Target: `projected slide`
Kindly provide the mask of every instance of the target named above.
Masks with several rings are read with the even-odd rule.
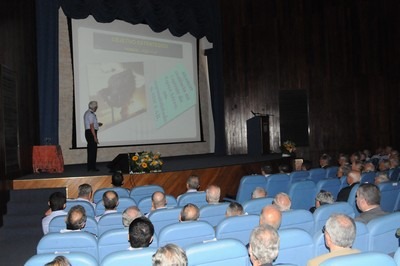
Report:
[[[197,48],[195,38],[188,35],[180,38],[174,37],[167,32],[159,33],[153,33],[147,25],[133,25],[119,21],[114,23],[106,24],[99,24],[91,18],[84,20],[72,20],[73,38],[73,49],[75,88],[76,124],[77,148],[86,146],[84,135],[83,115],[87,108],[88,102],[92,100],[98,101],[99,107],[96,114],[99,122],[104,123],[98,133],[101,146],[131,145],[186,142],[201,141],[201,136],[197,82]]]

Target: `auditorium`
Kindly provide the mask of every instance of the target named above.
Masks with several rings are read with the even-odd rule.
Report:
[[[181,0],[167,1],[151,0],[89,1],[67,0],[7,0],[0,3],[0,260],[0,265],[321,265],[400,265],[400,185],[399,151],[400,147],[400,55],[397,43],[400,39],[400,4],[397,0],[377,1],[370,0],[302,1],[274,0]],[[143,233],[148,226],[149,235],[134,239],[139,231]],[[127,217],[136,212],[135,219]],[[277,218],[278,224],[268,221]]]

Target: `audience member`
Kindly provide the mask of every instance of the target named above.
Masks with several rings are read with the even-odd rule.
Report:
[[[176,245],[171,243],[159,248],[158,249],[156,253],[152,256],[152,266],[187,266],[188,264],[188,260],[185,252],[183,249]]]
[[[280,173],[289,174],[291,173],[291,169],[289,165],[287,164],[281,164],[278,166],[279,172]]]
[[[327,259],[339,256],[357,253],[361,252],[358,250],[350,248],[352,246],[356,236],[356,228],[354,220],[348,216],[343,214],[333,214],[327,221],[323,229],[325,240],[325,244],[331,252],[321,255],[308,261],[307,266],[316,266],[327,260]]]
[[[259,224],[262,225],[269,225],[278,230],[281,224],[282,216],[282,214],[280,210],[278,209],[273,205],[266,205],[262,210],[260,216]]]
[[[381,172],[387,172],[390,168],[390,164],[389,159],[382,159],[379,163],[378,170]]]
[[[352,162],[351,169],[353,171],[357,171],[362,172],[363,170],[363,162],[360,160],[354,160],[356,161]]]
[[[338,158],[338,164],[339,166],[348,165],[350,164],[349,160],[349,156],[343,153],[341,153]]]
[[[200,181],[199,177],[195,175],[190,175],[188,179],[186,185],[187,190],[186,193],[195,192],[197,192],[199,190],[200,186]]]
[[[346,178],[348,174],[351,170],[351,166],[349,164],[345,164],[340,166],[339,165],[336,176],[340,179],[341,177],[346,176]]]
[[[123,211],[122,216],[122,222],[125,228],[129,227],[132,221],[137,218],[143,216],[143,215],[137,206],[131,206],[129,207]]]
[[[267,192],[264,188],[260,187],[257,187],[253,190],[252,195],[252,199],[260,198],[264,198],[267,197]]]
[[[76,198],[76,200],[80,200],[87,201],[92,204],[92,205],[95,209],[97,204],[93,203],[93,192],[92,187],[90,184],[84,183],[85,184],[81,184],[78,188],[78,198]]]
[[[116,209],[119,203],[119,199],[118,195],[115,191],[109,190],[105,192],[104,191],[102,200],[105,208],[105,212],[101,215],[95,217],[96,220],[99,221],[101,217],[107,214],[117,212],[117,209]]]
[[[113,186],[114,187],[122,187],[122,186],[124,182],[124,177],[122,173],[123,172],[117,171],[112,174],[112,179],[111,183]]]
[[[68,259],[64,256],[56,256],[52,261],[45,264],[44,266],[71,266],[71,265]]]
[[[307,171],[311,169],[312,167],[312,162],[309,160],[303,160],[301,167],[302,172],[303,171]]]
[[[165,193],[160,191],[157,191],[152,194],[152,204],[151,211],[155,211],[154,210],[166,208],[167,204],[167,202],[166,198]],[[145,215],[148,216],[148,215],[149,214]]]
[[[226,217],[237,216],[243,215],[244,213],[243,206],[239,203],[235,202],[231,202],[228,206],[225,215]]]
[[[55,192],[50,195],[48,203],[49,206],[51,211],[49,214],[42,219],[42,229],[44,234],[47,234],[49,230],[49,224],[50,222],[54,217],[67,214],[68,213],[63,210],[66,208],[66,197],[64,193],[60,192]]]
[[[361,177],[361,176],[360,172],[356,171],[350,171],[347,176],[347,182],[349,186],[342,188],[339,192],[337,197],[337,201],[340,202],[346,202],[352,189],[355,185],[360,183]]]
[[[220,200],[220,195],[221,191],[219,186],[214,185],[210,185],[206,190],[206,200],[208,203],[209,204],[218,204]]]
[[[351,154],[350,159],[350,164],[354,164],[352,163],[354,162],[361,159],[361,156],[359,152],[353,152],[355,153]]]
[[[130,248],[128,249],[134,249],[147,247],[152,243],[153,239],[154,231],[154,227],[150,220],[148,218],[144,217],[139,217],[135,219],[134,219],[129,226],[129,236]]]
[[[290,210],[291,204],[291,200],[288,194],[281,192],[275,196],[275,197],[273,201],[273,205],[277,207],[281,212]]]
[[[331,204],[334,202],[334,198],[332,194],[330,192],[321,190],[317,195],[315,201],[315,207],[312,207],[310,210],[310,212],[314,213],[315,210],[321,206],[327,204]]]
[[[399,167],[399,158],[396,156],[392,156],[394,157],[390,157],[389,160],[389,169],[394,169],[398,167]]]
[[[190,204],[186,204],[182,209],[179,216],[179,220],[180,222],[189,221],[197,221],[199,217],[200,213],[199,209],[196,205],[189,203]]]
[[[331,164],[331,156],[329,156],[329,155],[325,153],[321,155],[319,161],[320,167],[325,169],[329,167]]]
[[[375,172],[375,165],[370,161],[368,161],[364,163],[362,172],[364,173],[371,172]]]
[[[276,229],[268,225],[263,225],[257,227],[252,231],[249,242],[249,246],[248,250],[252,264],[254,266],[273,266],[272,262],[277,258],[279,249],[279,237],[278,233]]]
[[[379,172],[375,177],[375,182],[374,180],[375,185],[377,185],[384,182],[389,182],[390,180],[387,174],[388,173],[383,172]]]
[[[84,208],[80,205],[76,205],[71,207],[71,208],[68,212],[66,220],[66,229],[63,229],[59,232],[64,233],[74,231],[80,231],[85,227],[87,219],[86,212]]]
[[[380,206],[380,201],[381,197],[379,188],[373,184],[365,183],[360,185],[357,191],[356,196],[356,202],[358,209],[363,212],[359,216],[354,219],[361,222],[366,223],[373,219],[388,214],[382,210]]]
[[[266,177],[267,177],[272,174],[273,174],[273,170],[271,165],[268,164],[261,167],[261,174],[265,176]]]

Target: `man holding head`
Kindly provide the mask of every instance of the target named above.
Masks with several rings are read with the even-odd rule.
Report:
[[[272,262],[277,258],[279,249],[279,236],[277,230],[271,226],[267,225],[261,225],[252,230],[250,238],[248,250],[252,264],[254,266],[272,266]]]
[[[154,231],[154,227],[150,220],[148,218],[144,217],[139,217],[135,219],[134,219],[129,226],[129,238],[130,246],[129,250],[131,250],[139,248],[149,247],[153,240]]]
[[[219,186],[214,185],[210,185],[206,190],[206,200],[208,203],[209,204],[218,204],[220,200],[220,195],[221,191]]]
[[[367,223],[373,219],[388,214],[382,210],[380,206],[380,201],[381,197],[379,188],[374,184],[369,183],[365,183],[360,185],[356,193],[356,201],[357,207],[363,212],[359,216],[354,219],[359,222]]]
[[[308,261],[307,266],[315,266],[319,265],[326,260],[330,258],[351,254],[358,253],[361,251],[351,248],[356,236],[356,228],[354,220],[350,217],[346,215],[342,214],[333,214],[327,221],[324,227],[323,231],[325,239],[325,243],[330,251],[329,253],[321,255]]]
[[[86,212],[84,208],[80,205],[76,205],[71,207],[71,208],[68,212],[66,219],[66,229],[63,229],[59,232],[63,233],[75,231],[80,231],[85,227],[87,219]]]
[[[90,101],[88,105],[88,110],[84,114],[85,137],[87,144],[87,171],[100,171],[96,167],[97,150],[97,146],[99,142],[97,136],[97,132],[102,123],[98,123],[97,118],[95,112],[97,111],[98,105],[97,101]]]

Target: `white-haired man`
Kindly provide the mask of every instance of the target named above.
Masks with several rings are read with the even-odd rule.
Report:
[[[252,264],[254,266],[272,266],[272,262],[277,258],[279,249],[279,236],[276,229],[271,226],[267,225],[261,225],[253,229],[250,237],[249,246],[248,250]]]
[[[97,111],[98,106],[97,101],[90,101],[88,105],[88,110],[84,114],[85,137],[87,144],[87,171],[100,171],[96,168],[97,150],[97,146],[99,142],[97,136],[97,132],[99,128],[102,124],[98,122],[95,112]]]

